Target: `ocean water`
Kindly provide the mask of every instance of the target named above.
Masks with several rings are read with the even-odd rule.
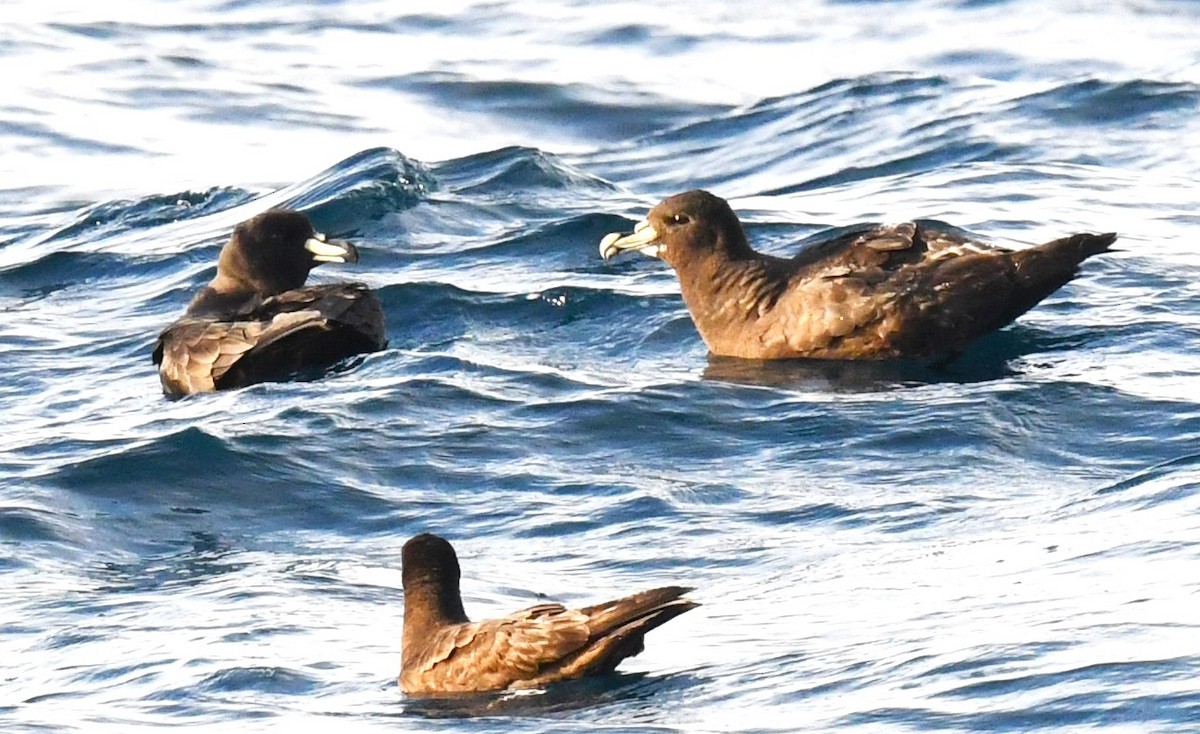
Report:
[[[543,732],[1197,732],[1200,722],[1200,6],[1178,0],[929,0],[776,2],[393,2],[8,0],[0,9],[0,585],[0,732],[280,731],[319,725],[342,731]],[[1118,252],[1089,260],[1079,279],[942,371],[848,364],[759,364],[709,358],[664,264],[634,257],[601,262],[598,239],[639,219],[660,197],[699,186],[731,199],[757,248],[785,254],[824,229],[864,221],[938,217],[1004,245],[1023,246],[1077,231],[1119,231]],[[213,274],[216,253],[235,223],[278,204],[305,209],[321,229],[360,244],[360,265],[316,270],[313,280],[363,280],[380,293],[391,346],[328,378],[166,401],[149,357],[155,336]],[[646,651],[608,679],[454,708],[406,700],[396,688],[402,609],[400,546],[420,530],[444,534],[460,549],[468,614],[491,617],[550,598],[582,605],[668,582],[692,585],[702,606],[649,635]]]

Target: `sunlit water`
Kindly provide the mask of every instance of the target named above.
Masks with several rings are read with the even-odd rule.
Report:
[[[669,731],[1195,731],[1200,724],[1200,255],[1200,9],[1183,2],[1040,2],[554,3],[47,2],[0,6],[0,579],[0,731],[126,731],[170,725],[217,732],[305,729],[484,732]],[[595,247],[605,232],[626,228],[662,196],[701,185],[731,199],[757,248],[784,254],[824,228],[862,221],[934,216],[1015,247],[1078,231],[1120,231],[1119,252],[1090,260],[1078,280],[944,371],[859,365],[753,364],[709,358],[662,263],[632,257],[604,264]],[[304,208],[322,229],[360,243],[361,265],[317,270],[315,280],[363,279],[382,296],[391,346],[336,377],[167,402],[148,357],[155,336],[211,276],[216,254],[233,224],[275,204]],[[702,606],[650,635],[646,652],[606,681],[462,708],[419,705],[398,693],[401,543],[423,529],[447,535],[461,551],[468,612],[488,617],[551,598],[586,604],[665,582],[694,585]]]

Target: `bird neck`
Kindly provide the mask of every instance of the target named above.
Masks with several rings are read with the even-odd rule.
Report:
[[[404,595],[404,617],[401,646],[403,664],[419,655],[428,639],[431,632],[449,625],[469,622],[462,605],[457,583],[450,586],[432,583],[406,584]]]
[[[786,288],[788,279],[783,260],[747,250],[735,258],[720,252],[689,262],[687,267],[677,270],[684,301],[699,331],[714,352],[720,353],[714,346],[715,334],[760,319],[773,307]]]
[[[439,580],[429,579],[417,584],[407,584],[404,592],[406,625],[408,619],[434,625],[461,623],[469,621],[463,607],[458,582],[448,583]]]
[[[190,303],[186,312],[188,316],[223,315],[233,315],[253,309],[263,298],[253,285],[219,273],[211,282],[197,293]]]
[[[261,255],[255,257],[240,247],[227,245],[219,254],[217,274],[207,287],[226,293],[253,293],[263,298],[275,296],[286,291],[303,287],[312,266],[303,264],[294,260],[281,260],[277,257],[265,260]]]

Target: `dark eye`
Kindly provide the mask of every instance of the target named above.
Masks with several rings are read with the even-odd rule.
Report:
[[[671,222],[676,225],[682,225],[686,224],[690,222],[690,217],[686,214],[680,213],[672,215]]]

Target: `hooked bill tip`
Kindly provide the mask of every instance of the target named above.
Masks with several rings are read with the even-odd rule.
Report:
[[[599,248],[600,254],[604,260],[608,260],[618,249],[611,246],[621,237],[621,233],[608,233],[601,241]]]
[[[312,254],[314,261],[324,263],[336,263],[357,262],[358,258],[357,251],[351,243],[327,240],[321,235],[316,234],[305,241],[305,249]]]

